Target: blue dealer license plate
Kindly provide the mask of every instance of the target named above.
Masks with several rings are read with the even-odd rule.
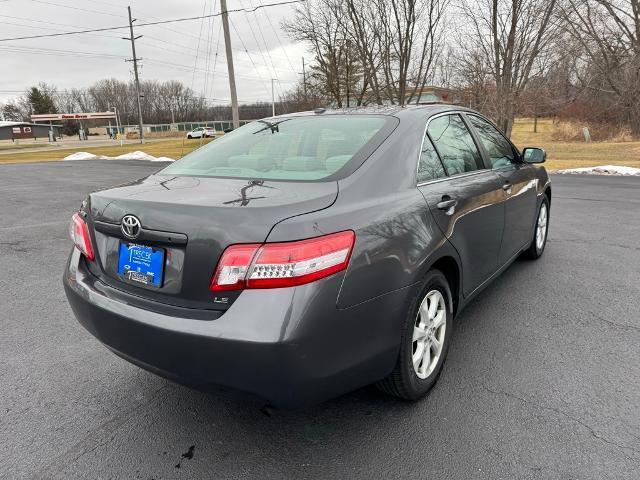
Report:
[[[142,245],[121,242],[119,251],[118,274],[131,281],[147,285],[159,287],[162,283],[164,260],[164,250]]]

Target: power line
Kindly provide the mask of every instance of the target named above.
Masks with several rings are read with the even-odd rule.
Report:
[[[76,11],[82,11],[95,14],[100,14],[105,15],[122,18],[126,18],[125,16],[111,13],[102,11],[85,9],[80,7],[61,4],[56,3],[42,0],[30,0],[33,2],[38,3],[45,4],[58,7],[72,9]]]
[[[84,57],[109,58],[122,60],[126,58],[125,56],[103,53],[83,51],[62,50],[37,47],[0,46],[0,51],[13,53],[57,56],[70,57],[76,57],[80,56]]]
[[[290,67],[294,73],[297,73],[293,65],[281,40],[277,30],[272,22],[267,10],[265,9],[263,12],[268,22],[272,29],[280,47],[285,56],[286,59]],[[283,92],[282,84],[279,79],[278,82],[281,92]],[[254,12],[254,15],[257,19],[258,14]],[[304,79],[305,83],[305,93],[306,91],[306,79]],[[262,4],[262,0],[258,0],[259,4]],[[251,6],[253,1],[249,0]]]
[[[77,31],[38,35],[7,38],[0,38],[0,42],[9,41],[32,39],[64,36],[82,34],[97,32],[110,31],[129,28],[128,24],[127,25],[117,26],[83,30]],[[166,20],[153,22],[141,23],[136,25],[137,27],[159,25],[187,21],[198,20],[202,18],[221,16],[222,12],[215,14]],[[227,13],[246,12],[253,12],[259,9],[270,7],[304,2],[305,0],[287,0],[289,1],[267,4],[262,4],[250,9],[243,8],[228,10]]]
[[[199,33],[198,38],[198,42],[196,48],[196,53],[192,78],[191,85],[191,89],[193,90],[194,83],[195,79],[195,73],[197,66],[200,46],[202,34],[203,24],[204,26],[205,19],[204,15],[206,11],[206,0],[203,2],[202,19],[200,25]]]
[[[47,26],[46,27],[35,25],[28,25],[20,23],[14,23],[10,22],[0,21],[0,24],[26,28],[41,30],[44,28],[51,30],[64,32],[63,29]],[[103,35],[95,33],[87,33],[87,35],[96,36],[107,38],[119,38],[114,35]],[[0,15],[0,17],[17,18],[19,17],[11,17],[3,15]],[[27,21],[31,21],[32,22],[36,20],[24,19]],[[43,23],[50,23],[48,22],[40,22]],[[56,24],[59,25],[64,25],[62,24]]]
[[[250,60],[257,74],[258,72],[258,68],[254,62],[253,59],[246,48],[246,47],[233,21],[230,21],[231,24],[237,36],[241,43],[241,44],[245,50],[245,52]],[[269,93],[268,90],[267,88],[267,93]]]
[[[89,51],[67,50],[52,49],[41,47],[11,46],[0,46],[0,51],[25,54],[44,55],[67,57],[74,57],[99,58],[119,60],[124,60],[129,57],[105,53],[98,53]],[[187,71],[192,72],[193,67],[188,65],[180,64],[145,56],[145,62],[172,67]],[[264,77],[241,74],[236,74],[237,77],[264,82]],[[3,93],[21,93],[23,90],[12,91],[6,90],[2,90]],[[214,61],[214,66],[211,75],[213,76],[216,72],[217,61]],[[198,68],[195,70],[200,73],[206,73],[206,69]],[[218,72],[219,75],[227,76],[224,73]],[[220,28],[217,34],[220,35]]]
[[[222,28],[222,24],[220,21],[218,29],[218,33],[216,47],[216,53],[215,53],[213,69],[211,77],[212,77],[211,82],[211,91],[213,95],[213,82],[215,78],[216,67],[217,65],[218,55],[220,43],[220,39]],[[206,96],[206,91],[205,94]]]
[[[261,47],[258,39],[256,35],[252,26],[252,22],[249,20],[249,16],[245,11],[245,17],[247,21],[247,25],[249,26],[250,31],[252,35],[259,52],[263,60],[263,64],[268,68],[268,65],[264,54]],[[239,34],[236,29],[236,33],[239,35]]]
[[[0,14],[0,17],[21,20],[38,23],[44,23],[42,24],[61,26],[75,28],[83,28],[75,25],[68,24],[41,20],[24,17],[12,16],[10,15]],[[35,26],[32,28],[41,28]]]
[[[210,17],[209,22],[209,27],[207,31],[206,50],[205,62],[206,70],[204,78],[204,84],[202,90],[202,94],[204,97],[207,93],[209,74],[210,65],[211,61],[211,52],[214,28],[214,17]],[[214,0],[211,0],[210,13],[212,13],[215,11],[214,6]]]
[[[148,47],[165,52],[170,52],[178,55],[182,58],[186,57],[195,58],[194,53],[184,53],[181,51],[163,46],[154,45],[153,43],[147,42],[140,40],[138,43],[146,47]],[[173,42],[169,42],[159,38],[147,35],[145,35],[144,39],[152,39],[156,41],[182,49],[186,52],[192,52],[193,49]],[[292,71],[287,68],[281,68],[275,67],[277,71],[290,73]],[[221,24],[218,24],[218,45],[220,42],[220,36]],[[248,62],[248,59],[241,57],[239,58],[234,58],[234,61],[239,60],[244,62]],[[234,48],[233,51],[240,53],[245,53],[244,50]],[[269,65],[265,63],[255,62],[259,65],[269,68]],[[221,55],[224,57],[224,51]]]
[[[273,71],[273,75],[278,81],[278,83],[282,94],[282,89],[277,75],[275,71],[275,65],[269,49],[267,44],[265,36],[259,21],[255,23],[257,23],[258,30],[263,41],[264,49],[265,50],[271,64],[272,69]],[[250,0],[250,4],[253,8],[253,5],[251,1]],[[256,18],[257,20],[257,15]]]
[[[10,45],[0,46],[0,50],[9,53],[16,53],[34,55],[47,55],[65,57],[73,57],[82,56],[87,58],[124,59],[129,58],[126,56],[92,51],[64,50],[46,48],[44,47],[37,47]],[[179,55],[182,57],[187,56],[192,58],[196,55],[185,53],[165,47],[160,47],[148,42],[138,41],[142,45],[166,52],[171,52]],[[146,35],[145,37],[166,43],[171,45],[171,42],[167,42],[157,38]],[[278,71],[285,72],[289,72],[289,69],[277,68]],[[270,67],[266,64],[257,62],[260,66]],[[245,78],[263,79],[260,77],[249,77],[245,75]],[[221,24],[219,25],[218,38],[219,40]],[[244,53],[245,51],[238,49],[233,50]],[[248,59],[240,58],[245,63]],[[203,72],[203,69],[197,69],[198,72]],[[187,46],[182,48],[189,50]],[[251,64],[255,67],[255,61]],[[121,38],[115,36],[111,38]],[[215,73],[215,67],[212,74]]]
[[[0,17],[21,20],[43,24],[77,28],[83,28],[76,25],[34,19],[0,14]],[[168,41],[161,38],[145,34],[145,38],[151,39],[183,50],[186,52],[193,52],[193,47],[172,41]],[[150,43],[144,42],[140,42],[147,46],[151,46],[153,48],[157,48],[172,52],[180,55],[194,57],[194,55],[190,53],[187,54],[163,47],[157,47]],[[164,29],[189,38],[197,39],[199,37],[164,26]],[[37,29],[44,28],[39,26],[5,22],[0,22],[2,24]],[[88,34],[93,36],[105,38],[121,38],[115,35]],[[251,26],[251,23],[247,17],[248,26],[252,29],[252,34],[259,49],[260,47]],[[293,70],[279,68],[278,70],[285,72],[296,72]],[[264,63],[261,65],[268,66],[263,54],[260,50],[259,54],[263,57]],[[50,27],[45,27],[50,30],[65,31],[61,29]],[[233,51],[244,52],[243,50],[237,49]],[[285,59],[281,55],[277,57]],[[251,50],[247,51],[255,53]]]
[[[163,60],[152,58],[145,56],[144,63],[150,63],[167,66],[173,67],[179,69],[189,72],[193,72],[193,66],[181,64],[170,62]],[[245,78],[251,80],[255,80],[264,81],[261,77],[235,73],[235,77]],[[205,73],[205,70],[201,68],[197,68],[196,70],[201,73]],[[228,77],[228,75],[222,72],[217,73],[223,76]],[[295,81],[289,81],[289,83],[295,83]]]
[[[117,27],[109,27],[70,32],[64,32],[52,34],[37,35],[20,37],[6,38],[0,39],[0,42],[9,41],[32,39],[63,36],[81,34],[87,34],[96,32],[111,31],[125,29],[129,26],[119,26]]]
[[[1,14],[0,17],[9,18],[16,20],[23,20],[28,22],[37,23],[42,23],[46,25],[56,25],[60,27],[83,28],[76,25],[71,25],[67,23],[62,23],[40,20],[36,20],[35,18],[17,17],[11,15],[7,15]],[[19,23],[0,22],[5,25],[12,25],[18,27],[22,27],[40,29],[45,28],[48,30],[55,30],[60,32],[64,32],[64,29],[47,26],[48,27],[42,27],[38,25],[26,25]],[[101,35],[98,33],[86,33],[94,37],[111,38],[121,38],[116,35]]]
[[[295,72],[295,69],[287,54],[286,50],[283,45],[276,29],[271,20],[267,10],[264,10],[264,15],[266,16],[267,20],[271,27],[282,50],[289,65],[291,69]],[[263,4],[261,0],[258,0],[259,4]],[[250,0],[250,5],[252,5],[252,1]],[[257,17],[257,13],[253,13]]]

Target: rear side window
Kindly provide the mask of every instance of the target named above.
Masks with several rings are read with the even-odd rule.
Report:
[[[481,156],[468,129],[459,115],[455,114],[438,117],[431,121],[428,128],[428,132],[438,151],[443,164],[448,175],[454,175],[472,171],[484,168]]]
[[[427,135],[424,136],[418,168],[417,179],[419,183],[447,176],[446,175],[445,170],[431,141]]]
[[[466,115],[478,135],[479,138],[491,161],[492,168],[501,168],[515,163],[515,156],[514,151],[511,145],[499,131],[495,127],[485,120],[475,115]]]
[[[391,117],[369,115],[326,115],[322,116],[305,116],[264,120],[253,122],[231,132],[184,157],[160,172],[160,174],[283,180],[319,180],[330,176],[342,168],[370,142],[383,141],[376,136],[388,122],[394,123]]]

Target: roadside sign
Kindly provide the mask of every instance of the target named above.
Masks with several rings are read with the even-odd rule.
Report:
[[[102,119],[116,118],[115,112],[108,111],[104,112],[76,113],[41,114],[31,115],[31,120],[35,122],[40,121],[63,120],[79,120]]]

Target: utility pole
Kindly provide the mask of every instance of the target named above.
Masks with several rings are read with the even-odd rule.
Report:
[[[307,101],[307,84],[306,79],[305,60],[303,56],[302,58],[302,65],[303,73],[302,71],[303,77],[303,84],[305,101]]]
[[[142,35],[135,37],[133,31],[133,23],[136,19],[132,19],[131,8],[132,7],[128,6],[128,12],[130,32],[130,38],[123,37],[124,40],[130,40],[132,48],[133,59],[128,61],[132,61],[134,66],[135,85],[136,89],[137,102],[139,126],[140,143],[144,145],[144,140],[143,123],[141,107],[139,78],[137,61],[142,59],[136,57],[135,40],[141,38]]]
[[[274,87],[274,78],[271,78],[271,84],[272,102],[272,116],[275,117],[275,106]]]
[[[237,96],[235,80],[234,67],[231,46],[229,29],[227,5],[225,0],[220,0],[223,30],[224,34],[225,48],[227,62],[232,108],[233,129],[240,127],[239,126],[239,117]]]

